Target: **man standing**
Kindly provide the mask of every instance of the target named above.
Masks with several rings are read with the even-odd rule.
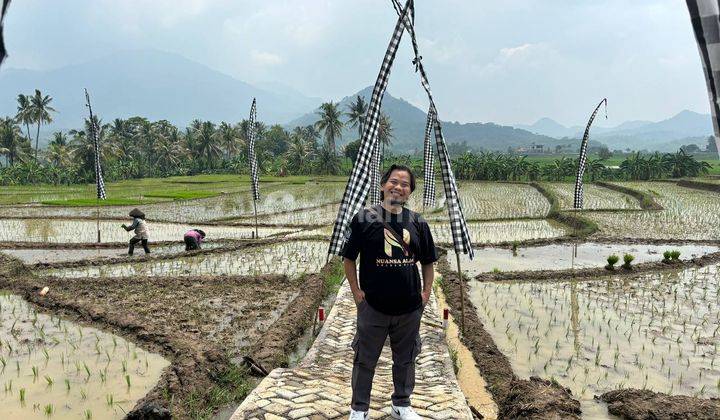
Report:
[[[410,168],[393,164],[381,179],[381,204],[369,209],[364,209],[354,216],[349,228],[349,236],[341,254],[344,258],[344,269],[357,306],[357,329],[352,345],[355,352],[352,382],[351,420],[365,420],[369,418],[370,397],[375,368],[386,339],[389,334],[393,361],[392,373],[394,388],[392,399],[391,414],[393,418],[410,420],[421,419],[410,406],[410,399],[415,383],[415,360],[421,349],[419,330],[423,309],[429,298],[434,278],[433,264],[438,258],[428,223],[418,214],[404,207],[415,188],[415,177]],[[360,269],[358,282],[356,259],[360,255]],[[417,265],[419,261],[422,267],[422,287]]]

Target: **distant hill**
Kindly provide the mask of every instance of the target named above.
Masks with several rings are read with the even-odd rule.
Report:
[[[549,148],[559,144],[567,144],[567,141],[559,140],[547,136],[534,134],[525,130],[489,123],[471,123],[443,122],[443,133],[447,143],[459,143],[466,142],[468,146],[478,150],[485,150],[506,151],[508,147],[528,146],[532,143],[543,144]],[[391,118],[395,138],[392,147],[394,151],[402,153],[414,153],[422,150],[426,120],[426,112],[403,100],[386,93],[383,100],[383,111]],[[317,108],[316,110],[292,121],[285,126],[290,128],[312,124],[318,120]],[[369,104],[372,87],[368,87],[354,94],[346,97],[339,102],[341,110],[346,111],[349,105],[358,95],[364,97]],[[345,144],[358,138],[357,129],[346,128],[343,132],[343,137],[339,144]]]
[[[52,106],[59,112],[53,115],[55,122],[49,129],[56,130],[80,127],[86,115],[83,87],[87,87],[91,95],[94,110],[106,123],[117,117],[143,116],[153,120],[166,119],[184,128],[192,119],[235,122],[248,117],[252,97],[258,98],[258,118],[268,123],[284,123],[303,114],[320,103],[319,99],[306,97],[299,93],[278,85],[269,85],[259,88],[175,54],[156,51],[141,50],[119,52],[99,59],[47,71],[5,69],[0,72],[0,116],[16,114],[16,98],[19,93],[32,94],[35,88],[53,97]]]
[[[591,138],[605,144],[612,149],[620,149],[670,151],[676,150],[679,146],[687,144],[696,144],[702,148],[705,147],[707,137],[713,134],[711,115],[701,114],[687,110],[683,110],[672,117],[658,122],[646,121],[627,121],[615,127],[604,127],[594,124],[591,130]],[[556,137],[582,138],[585,127],[580,126],[566,127],[549,118],[543,118],[531,125],[515,125],[515,127],[525,129],[534,133]]]

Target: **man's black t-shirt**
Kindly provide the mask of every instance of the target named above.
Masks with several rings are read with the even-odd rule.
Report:
[[[341,253],[343,257],[355,261],[360,254],[359,282],[368,304],[377,311],[390,315],[398,315],[412,312],[422,306],[420,274],[416,263],[429,264],[437,261],[438,256],[428,224],[420,215],[405,208],[398,214],[388,212],[381,206],[375,206],[373,211],[364,209],[354,216],[349,227],[349,236]],[[398,243],[393,234],[387,230],[377,215],[378,213],[398,234],[402,234],[405,242],[409,245],[409,255],[405,254],[402,244]]]

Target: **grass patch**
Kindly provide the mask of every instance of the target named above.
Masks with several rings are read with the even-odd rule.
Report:
[[[41,203],[45,205],[74,207],[87,206],[118,206],[148,204],[164,200],[157,200],[151,201],[129,198],[109,198],[105,200],[98,200],[95,198],[78,198],[80,199],[52,200],[42,201]]]
[[[193,391],[183,403],[190,418],[197,419],[211,419],[217,411],[231,404],[239,404],[250,392],[255,386],[246,369],[235,365],[231,363],[215,380],[216,384],[205,391]]]
[[[334,258],[329,263],[330,266],[328,274],[324,278],[324,285],[326,294],[332,293],[336,293],[339,289],[345,277],[343,264],[342,259]]]
[[[200,190],[196,191],[188,190],[184,190],[180,191],[158,192],[152,192],[145,195],[145,197],[162,198],[166,198],[176,200],[181,200],[196,199],[213,197],[219,195],[219,192],[215,191],[210,191]]]

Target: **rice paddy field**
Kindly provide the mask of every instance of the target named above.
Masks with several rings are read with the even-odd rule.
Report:
[[[672,273],[648,274],[631,280],[610,278],[587,281],[478,283],[471,283],[471,297],[485,326],[519,375],[553,378],[579,397],[584,410],[590,417],[604,414],[592,397],[617,388],[634,388],[701,397],[718,397],[720,393],[720,370],[718,354],[719,309],[720,295],[717,265],[700,269],[690,269]]]
[[[593,184],[585,184],[584,188],[583,209],[597,210],[602,209],[625,209],[640,210],[640,205],[639,201],[631,196]],[[566,183],[544,183],[558,198],[562,209],[572,209],[574,204],[574,184]]]
[[[720,194],[712,192],[682,187],[672,183],[664,182],[628,182],[617,184],[648,193],[665,209],[657,211],[648,211],[627,213],[594,212],[584,215],[599,224],[600,230],[597,235],[603,237],[659,239],[713,240],[720,237],[720,213]]]
[[[261,183],[261,200],[253,204],[246,177],[204,175],[108,184],[108,195],[119,200],[99,207],[101,243],[96,245],[98,208],[93,205],[93,186],[10,188],[0,193],[0,270],[0,349],[0,379],[6,390],[0,394],[0,418],[122,418],[126,413],[153,403],[180,418],[207,418],[232,411],[259,381],[250,374],[246,357],[268,369],[299,362],[312,341],[313,315],[320,304],[330,305],[342,275],[340,260],[327,257],[328,241],[344,190],[344,178],[276,178]],[[551,201],[528,183],[460,182],[460,197],[475,251],[475,260],[460,255],[469,298],[481,324],[471,331],[484,331],[521,380],[537,376],[569,388],[581,405],[584,419],[612,418],[606,406],[592,397],[616,389],[634,388],[704,399],[720,396],[719,328],[720,282],[720,194],[679,186],[670,182],[621,182],[617,184],[651,195],[663,210],[643,210],[635,197],[590,183],[585,184],[585,211],[571,211],[573,183],[543,183],[561,209],[551,214]],[[437,206],[423,210],[421,183],[407,205],[428,219],[436,244],[448,251],[444,258],[454,268],[455,261],[441,182],[437,183]],[[132,221],[126,214],[137,206],[147,214],[152,252],[147,257],[138,245],[135,257],[127,257],[127,242],[132,235],[119,227]],[[202,250],[186,253],[182,237],[192,227],[208,233]],[[637,270],[606,271],[607,256],[631,254]],[[663,262],[666,250],[680,252],[676,260]],[[512,275],[512,281],[491,277],[498,273]],[[584,220],[597,224],[597,229],[583,229]],[[484,358],[475,358],[480,372]]]

